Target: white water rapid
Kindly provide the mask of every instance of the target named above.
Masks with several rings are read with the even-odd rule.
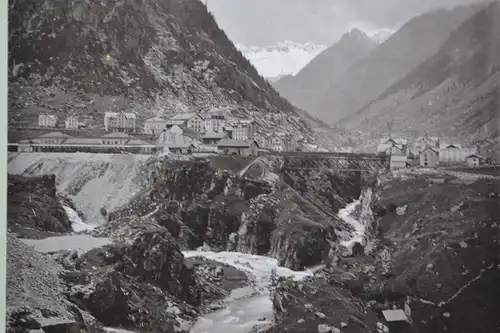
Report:
[[[201,256],[208,259],[228,264],[248,274],[254,283],[253,288],[244,288],[233,291],[232,295],[226,300],[225,308],[199,318],[195,324],[191,329],[190,333],[250,333],[254,327],[271,324],[274,317],[272,304],[269,293],[272,271],[275,270],[277,277],[291,277],[295,280],[301,280],[308,276],[312,276],[316,270],[323,266],[320,266],[301,272],[278,266],[278,261],[272,258],[235,252],[221,252],[188,251],[184,252],[185,257]]]

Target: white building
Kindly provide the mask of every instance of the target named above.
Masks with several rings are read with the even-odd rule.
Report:
[[[113,112],[106,112],[105,114],[104,121],[105,131],[122,132],[131,132],[135,131],[136,125],[136,115],[133,113],[117,112],[119,113]]]
[[[152,117],[154,118],[147,119],[144,123],[144,133],[151,134],[159,133],[165,129],[166,127],[167,122],[165,119],[158,117]]]
[[[424,150],[428,147],[435,148],[433,149],[438,149],[440,146],[440,141],[439,137],[433,137],[426,135],[417,138],[414,142],[412,149],[414,155],[418,155]]]
[[[205,122],[204,120],[199,114],[195,113],[178,113],[170,119],[171,121],[176,122],[181,121],[185,122],[186,127],[191,129],[199,133],[201,133],[205,132]]]
[[[65,128],[70,129],[78,129],[79,123],[78,118],[75,116],[68,116],[65,120]]]
[[[58,118],[57,117],[56,115],[50,114],[40,114],[38,118],[38,126],[41,127],[56,127]]]
[[[58,132],[51,132],[42,135],[35,139],[33,141],[38,144],[51,145],[58,145],[64,143],[67,139],[72,138],[71,136],[64,133]]]
[[[465,162],[467,157],[470,155],[477,154],[477,148],[463,148],[458,144],[443,144],[439,150],[439,163],[447,163],[456,164]]]
[[[284,151],[285,149],[285,133],[274,132],[273,133],[269,133],[267,139],[267,147],[272,150],[277,151]]]
[[[403,169],[407,167],[408,157],[404,155],[391,155],[390,158],[390,169],[393,170]]]
[[[172,143],[176,142],[177,138],[178,137],[183,135],[184,130],[177,125],[174,125],[168,129],[164,130],[158,134],[157,140],[157,145],[161,146],[167,143]]]
[[[226,123],[226,118],[224,114],[220,113],[214,113],[210,114],[210,112],[204,119],[204,124],[206,133],[207,132],[216,133],[221,132],[223,127]]]
[[[377,147],[377,154],[394,155],[400,155],[409,156],[410,152],[408,146],[408,141],[403,138],[388,138],[380,140],[380,141]]]

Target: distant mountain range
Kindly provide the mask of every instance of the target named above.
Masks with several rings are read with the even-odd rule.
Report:
[[[498,63],[500,59],[498,1],[489,5],[485,4],[460,7],[450,10],[436,10],[413,18],[382,43],[376,43],[359,30],[353,30],[334,45],[322,52],[294,76],[285,76],[273,84],[277,90],[294,104],[331,125],[375,136],[386,133],[388,123],[394,124],[394,129],[402,133],[426,132],[446,135],[469,142],[477,142],[487,140],[499,135]]]
[[[496,1],[466,19],[462,23],[439,48],[437,52],[407,73],[393,84],[375,99],[355,112],[345,117],[338,125],[348,129],[355,129],[367,132],[376,132],[385,130],[388,121],[394,123],[398,130],[405,133],[423,131],[457,139],[462,142],[479,143],[498,143],[500,133],[500,3]],[[462,10],[453,13],[461,17]]]
[[[275,82],[281,78],[290,75],[295,75],[314,58],[327,49],[328,46],[311,43],[297,43],[290,41],[285,41],[276,45],[264,47],[252,46],[248,46],[237,44],[236,46],[244,55],[256,68],[260,74],[272,82]],[[392,29],[380,29],[367,34],[368,37],[377,43],[381,43],[388,39],[394,32]]]
[[[358,60],[369,54],[379,43],[370,38],[364,33],[358,29],[354,29],[349,33],[345,34],[338,42],[331,47],[323,51],[294,76],[291,75],[283,77],[273,84],[280,94],[302,109],[310,111],[315,109],[319,97],[324,95],[328,90],[332,82],[339,78]]]
[[[287,41],[274,46],[263,47],[238,45],[236,46],[250,62],[254,65],[261,75],[273,81],[282,76],[286,75],[295,74],[311,60],[326,48],[326,46],[309,43],[296,43]]]

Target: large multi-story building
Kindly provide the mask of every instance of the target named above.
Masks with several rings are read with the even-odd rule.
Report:
[[[185,126],[190,129],[191,129],[196,132],[201,133],[205,132],[205,120],[198,114],[193,112],[191,113],[179,113],[174,116],[170,119],[173,122],[177,122],[181,121],[184,122]]]
[[[222,130],[222,129],[226,122],[226,118],[224,114],[222,113],[210,113],[204,118],[205,120],[205,131],[214,133],[223,131]]]
[[[136,116],[134,113],[118,112],[119,113],[113,112],[106,112],[105,115],[104,122],[105,130],[115,132],[134,132],[136,128]]]
[[[153,118],[147,119],[144,123],[144,133],[150,134],[154,134],[162,132],[166,128],[167,120],[164,119],[159,117],[155,117]]]
[[[56,115],[50,114],[40,114],[38,118],[38,123],[39,127],[56,127],[58,119]]]
[[[77,117],[75,116],[68,116],[65,120],[65,128],[70,129],[77,129],[79,125],[79,122]]]

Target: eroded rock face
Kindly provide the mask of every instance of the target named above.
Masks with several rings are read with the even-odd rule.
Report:
[[[200,293],[196,286],[192,270],[187,267],[179,247],[175,240],[166,229],[159,228],[142,232],[135,240],[132,246],[125,248],[124,257],[128,260],[124,260],[121,268],[125,274],[137,277],[141,280],[156,285],[162,289],[167,291],[181,300],[191,304],[199,304],[200,300]]]
[[[329,171],[297,172],[286,171],[286,177],[280,178],[282,171],[275,160],[266,163],[277,167],[262,173],[251,171],[253,178],[241,177],[238,171],[222,170],[214,165],[223,164],[217,157],[208,160],[166,161],[155,163],[150,191],[139,195],[127,208],[111,213],[111,225],[118,229],[129,223],[137,225],[137,220],[132,214],[140,214],[167,228],[183,249],[193,249],[204,246],[216,251],[228,250],[270,256],[278,259],[281,265],[296,269],[317,265],[325,261],[337,238],[336,231],[348,228],[336,215],[339,209],[360,196],[362,186],[367,186],[363,175],[353,172],[334,174]],[[108,235],[112,228],[107,225],[108,231],[101,230]],[[273,177],[264,177],[270,172],[275,172]]]
[[[38,177],[27,177],[8,174],[8,228],[17,233],[22,234],[25,238],[37,232],[65,233],[71,231],[71,224],[63,207],[56,193],[55,175],[49,175]]]
[[[184,332],[188,327],[187,323],[197,315],[197,307],[204,302],[202,295],[214,294],[211,299],[224,296],[225,292],[204,287],[192,268],[187,265],[176,241],[164,227],[152,225],[131,235],[133,241],[129,244],[114,244],[92,250],[77,259],[73,271],[65,274],[64,278],[68,287],[69,299],[90,313],[107,326],[120,326],[145,332]]]

